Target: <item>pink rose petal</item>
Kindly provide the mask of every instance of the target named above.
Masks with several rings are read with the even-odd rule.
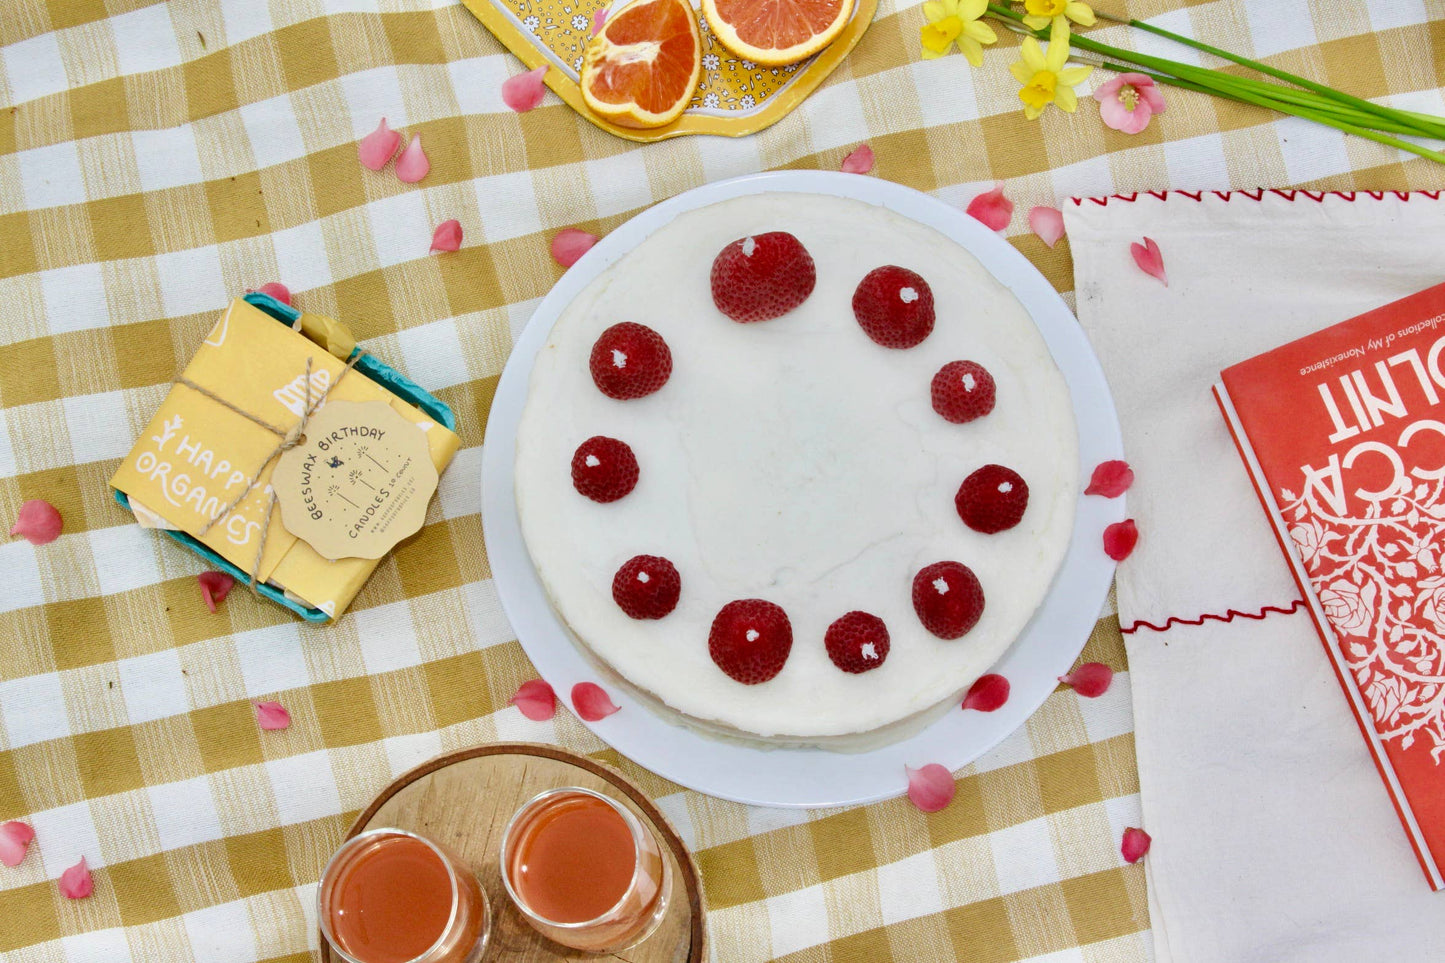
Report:
[[[1158,279],[1167,287],[1168,281],[1166,276],[1161,252],[1157,244],[1153,239],[1145,237],[1142,245],[1136,242],[1131,244],[1130,251],[1137,266],[1146,273]]]
[[[1122,561],[1131,554],[1137,543],[1139,535],[1136,523],[1133,519],[1127,519],[1121,522],[1113,523],[1106,527],[1103,534],[1103,543],[1105,554],[1115,561]]]
[[[1152,840],[1148,833],[1139,828],[1129,827],[1124,832],[1121,844],[1121,853],[1125,861],[1130,864],[1137,863],[1149,851]]]
[[[63,526],[63,520],[58,510],[47,501],[37,499],[24,502],[21,506],[15,522],[10,530],[10,535],[23,537],[34,545],[43,545],[54,541],[61,533]]]
[[[223,601],[236,582],[230,574],[217,571],[207,571],[198,575],[198,581],[204,601],[209,611],[214,614],[217,610],[217,603]]]
[[[609,7],[604,7],[595,11],[592,17],[591,36],[595,36],[600,33],[604,25],[609,14]]]
[[[291,717],[287,709],[278,702],[274,701],[265,701],[254,704],[260,729],[270,731],[287,729],[291,723]]]
[[[415,183],[420,181],[430,172],[430,163],[422,148],[419,135],[415,135],[398,159],[395,168],[396,176],[404,183]]]
[[[0,825],[0,862],[9,867],[16,867],[24,860],[29,844],[33,839],[35,834],[33,828],[23,822],[11,821]]]
[[[555,261],[568,269],[599,241],[596,235],[574,228],[567,228],[555,235],[551,243],[551,254]]]
[[[1008,699],[1011,687],[1007,679],[1001,675],[990,673],[979,677],[969,689],[962,703],[963,710],[972,709],[983,712],[992,712],[1004,705]]]
[[[952,774],[943,765],[932,763],[917,769],[905,766],[908,782],[907,795],[911,802],[923,813],[934,813],[946,807],[955,794],[956,787]]]
[[[1097,662],[1088,662],[1080,665],[1069,674],[1059,677],[1060,682],[1073,688],[1079,695],[1090,698],[1099,697],[1109,689],[1114,675],[1113,670],[1107,665]]]
[[[1062,213],[1056,208],[1048,206],[1035,206],[1029,212],[1028,219],[1031,229],[1049,248],[1053,248],[1058,241],[1064,236],[1065,228]]]
[[[59,888],[62,895],[69,899],[80,899],[88,897],[93,893],[93,879],[83,856],[77,864],[65,870],[61,875],[59,881]]]
[[[534,109],[542,103],[546,90],[544,78],[549,68],[545,64],[530,71],[509,77],[502,85],[502,98],[505,104],[514,111],[520,113],[527,112]]]
[[[395,155],[401,141],[401,134],[388,128],[386,119],[382,117],[377,128],[358,143],[358,153],[361,164],[371,170],[380,171]]]
[[[545,721],[553,718],[556,711],[556,699],[554,689],[543,679],[533,679],[522,684],[510,702],[518,707],[522,714],[527,718],[534,721]]]
[[[1100,463],[1093,471],[1090,483],[1084,493],[1088,495],[1100,495],[1107,498],[1116,498],[1130,488],[1134,479],[1134,474],[1127,462],[1120,460],[1109,460]]]
[[[998,181],[994,188],[975,197],[967,206],[966,213],[978,220],[993,231],[1002,231],[1009,225],[1014,205],[1003,195],[1003,181]]]
[[[620,709],[601,687],[593,683],[584,682],[575,684],[571,692],[572,704],[578,715],[586,722],[596,722]]]
[[[278,282],[269,282],[256,289],[259,293],[265,294],[276,300],[288,305],[292,304],[290,292],[287,286]]]
[[[460,249],[463,233],[459,220],[453,219],[442,223],[435,229],[429,252],[441,251],[448,252],[454,252]]]
[[[841,171],[846,173],[861,174],[866,174],[872,171],[875,163],[875,154],[869,145],[864,143],[846,156],[841,164]]]

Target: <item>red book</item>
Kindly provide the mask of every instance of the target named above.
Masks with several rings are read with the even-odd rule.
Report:
[[[1445,888],[1440,866],[1445,863],[1445,284],[1441,284],[1224,369],[1215,395],[1407,834],[1433,889]]]

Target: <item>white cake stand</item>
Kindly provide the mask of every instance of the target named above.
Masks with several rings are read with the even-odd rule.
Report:
[[[966,248],[1017,297],[1036,323],[1069,387],[1079,433],[1080,478],[1087,479],[1098,462],[1122,457],[1121,432],[1105,377],[1077,321],[1046,279],[1006,241],[963,212],[915,190],[875,178],[840,173],[799,171],[763,173],[703,186],[651,207],[605,237],[561,278],[541,303],[517,341],[499,383],[489,416],[482,465],[482,513],[486,546],[501,603],[527,655],[564,701],[575,682],[600,680],[552,610],[526,550],[519,524],[513,485],[516,435],[534,359],[557,317],[596,276],[655,231],[683,212],[735,197],[766,192],[807,192],[851,198],[883,207],[935,229]],[[862,754],[812,749],[769,749],[718,740],[669,722],[613,684],[605,686],[621,710],[588,727],[606,743],[656,774],[703,793],[758,806],[825,807],[870,802],[898,795],[906,789],[905,767],[936,763],[957,771],[1003,740],[1040,707],[1081,652],[1106,598],[1115,565],[1102,551],[1103,528],[1125,517],[1124,500],[1080,496],[1067,555],[1040,609],[993,669],[1011,680],[1009,702],[992,714],[954,709],[912,737]]]

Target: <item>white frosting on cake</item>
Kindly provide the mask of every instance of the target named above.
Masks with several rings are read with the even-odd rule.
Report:
[[[966,250],[937,232],[879,207],[831,196],[771,193],[738,198],[680,215],[606,270],[562,313],[535,362],[516,444],[516,495],[525,542],[554,606],[581,644],[620,677],[688,718],[751,736],[822,743],[900,723],[957,696],[999,658],[1037,610],[1066,551],[1078,490],[1076,430],[1066,384],[1024,308]],[[709,273],[716,253],[734,239],[773,229],[799,237],[817,264],[817,288],[802,306],[773,321],[739,325],[720,313],[711,300]],[[725,602],[765,598],[786,610],[795,636],[789,660],[775,679],[751,687],[734,682],[712,662],[707,648],[711,621]],[[857,283],[872,268],[892,263],[917,271],[932,287],[938,320],[929,338],[910,350],[885,349],[872,342],[854,320],[850,302]],[[659,332],[671,348],[674,372],[662,390],[641,399],[617,401],[602,395],[589,376],[588,356],[599,333],[619,321],[637,321]],[[987,598],[981,621],[959,640],[940,640],[924,630],[913,610],[910,587],[918,569],[939,560],[958,560],[975,570]],[[992,536],[968,530],[955,512],[953,496],[968,473],[991,461],[1016,469],[1031,488],[1028,509],[1018,527]],[[598,433],[628,442],[641,467],[632,493],[609,505],[592,502],[572,488],[569,464],[578,443]],[[673,613],[658,621],[632,620],[611,599],[617,567],[636,554],[664,555],[681,572],[682,598]],[[954,359],[980,362],[997,381],[997,405],[989,415],[968,424],[950,424],[931,409],[930,382],[940,367]],[[857,608],[885,620],[892,648],[882,666],[859,675],[833,666],[822,641],[832,621]]]

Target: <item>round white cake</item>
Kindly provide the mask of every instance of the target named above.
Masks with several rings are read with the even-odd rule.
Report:
[[[784,743],[830,745],[897,730],[960,695],[1006,651],[1039,607],[1066,552],[1078,493],[1077,435],[1068,390],[1040,334],[1019,302],[957,242],[878,206],[825,195],[770,193],[737,198],[680,215],[598,276],[559,317],[535,362],[516,443],[516,499],[525,542],[552,604],[581,647],[607,675],[686,721],[715,732]],[[808,250],[816,267],[816,285],[801,305],[773,320],[737,324],[716,307],[709,282],[714,260],[733,241],[775,231],[789,232]],[[725,604],[763,598],[785,611],[793,640],[780,672],[758,685],[736,681],[709,656],[710,630]],[[932,292],[937,322],[922,343],[901,350],[876,344],[854,318],[853,294],[869,271],[891,263],[920,274]],[[604,395],[590,374],[590,355],[601,333],[621,321],[642,324],[661,335],[671,353],[672,372],[659,391],[625,401]],[[941,639],[924,627],[913,603],[914,576],[939,561],[958,561],[976,573],[985,601],[981,617],[961,638]],[[953,501],[965,477],[988,464],[1007,466],[1026,480],[1028,508],[1012,528],[986,535],[965,525]],[[659,619],[632,619],[613,598],[614,574],[637,555],[661,556],[675,565],[682,586],[676,607]],[[578,492],[569,467],[580,444],[598,435],[625,441],[639,464],[636,486],[615,501],[598,502]],[[996,383],[996,404],[986,415],[960,425],[944,419],[931,404],[930,382],[944,365],[962,359],[982,365]],[[881,618],[889,637],[887,656],[863,671],[843,671],[831,660],[823,640],[831,624],[854,610]]]

